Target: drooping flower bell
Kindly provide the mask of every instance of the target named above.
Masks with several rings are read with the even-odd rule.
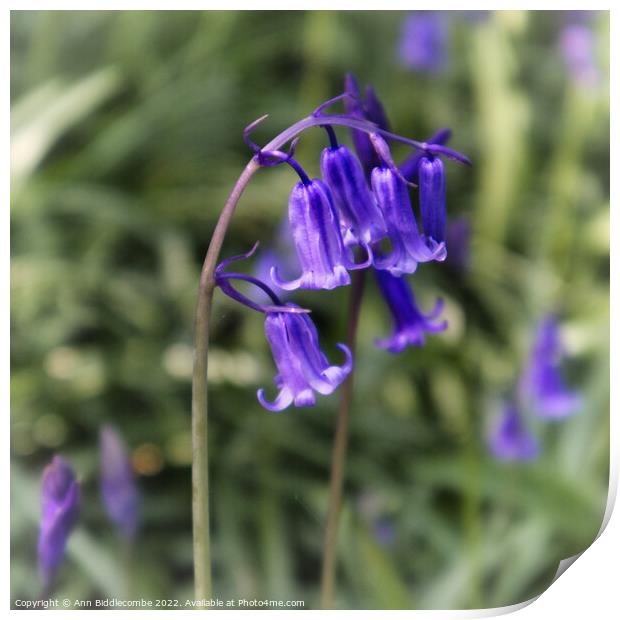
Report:
[[[321,157],[321,170],[323,178],[332,193],[339,217],[343,239],[346,246],[358,245],[363,247],[368,255],[372,257],[372,244],[378,243],[387,236],[387,229],[381,212],[369,188],[360,162],[346,145],[338,145],[332,129],[330,135],[333,144],[323,150]]]
[[[265,333],[272,350],[273,357],[278,370],[275,381],[279,391],[273,403],[267,400],[263,388],[257,391],[258,401],[269,411],[280,411],[292,404],[298,407],[315,405],[316,400],[314,392],[326,395],[332,393],[352,370],[352,353],[343,343],[336,346],[345,353],[345,363],[341,366],[331,365],[319,347],[318,334],[316,327],[308,315],[309,311],[291,303],[283,304],[279,297],[268,285],[254,277],[239,273],[224,272],[225,267],[232,262],[250,257],[255,250],[258,244],[246,254],[225,259],[217,268],[215,272],[216,283],[225,294],[239,302],[266,315],[265,324]],[[239,292],[231,285],[230,280],[245,281],[258,287],[269,296],[273,305],[260,305]]]
[[[372,262],[371,254],[363,263],[356,264],[349,257],[341,235],[340,225],[330,190],[321,179],[310,179],[298,163],[289,155],[273,152],[261,154],[264,158],[282,156],[284,161],[293,167],[301,179],[293,188],[289,200],[289,221],[296,251],[302,271],[299,277],[291,281],[282,280],[275,265],[271,271],[272,281],[279,287],[285,290],[294,290],[298,288],[313,289],[330,289],[350,284],[351,280],[347,270],[365,268]]]
[[[384,257],[375,259],[374,265],[377,269],[388,270],[392,275],[397,276],[414,273],[419,263],[433,260],[442,261],[446,258],[445,244],[427,236],[425,237],[420,234],[410,200],[407,186],[395,171],[388,167],[380,167],[373,170],[371,178],[372,189],[387,225],[392,250]]]
[[[392,335],[388,338],[376,340],[376,345],[393,353],[398,353],[410,346],[422,346],[425,341],[426,333],[436,333],[444,331],[447,327],[447,321],[437,321],[443,307],[443,300],[438,300],[433,310],[427,315],[423,314],[418,307],[412,290],[405,277],[396,277],[384,270],[375,270],[375,274],[381,293],[389,308],[394,320],[394,330]]]
[[[537,439],[531,432],[517,407],[512,403],[505,403],[493,423],[487,440],[489,448],[495,458],[505,461],[527,461],[535,458],[539,452],[539,445]]]
[[[419,198],[423,229],[426,236],[438,243],[444,242],[446,233],[446,188],[444,164],[439,157],[425,157],[421,159],[418,170],[419,186]]]
[[[106,512],[123,537],[128,541],[134,538],[138,527],[140,498],[133,469],[125,443],[117,431],[113,427],[105,425],[100,432],[101,493]]]
[[[318,333],[315,325],[307,314],[281,312],[274,308],[266,313],[265,333],[272,350],[272,354],[278,370],[274,381],[279,390],[274,402],[266,400],[264,388],[257,391],[258,401],[269,411],[281,411],[293,403],[296,407],[313,406],[316,402],[314,391],[324,395],[331,394],[352,370],[352,356],[350,350],[343,343],[336,346],[344,352],[346,360],[342,366],[331,365],[319,346]],[[295,304],[287,303],[288,308],[297,308]]]
[[[49,591],[64,555],[66,544],[70,534],[76,523],[79,514],[80,494],[80,486],[70,465],[61,457],[57,455],[45,469],[43,474],[41,492],[42,514],[38,544],[38,564],[40,577],[45,591]]]
[[[579,394],[568,389],[563,378],[560,366],[563,353],[556,316],[548,315],[539,324],[529,360],[522,373],[519,385],[521,396],[539,417],[550,419],[559,419],[564,418],[576,412],[582,406],[582,399]]]

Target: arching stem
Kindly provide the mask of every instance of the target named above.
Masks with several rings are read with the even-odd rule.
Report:
[[[211,579],[209,507],[207,414],[208,410],[207,369],[210,319],[212,300],[215,283],[214,272],[227,229],[239,199],[250,179],[259,167],[256,160],[252,159],[242,172],[224,206],[211,239],[201,272],[195,320],[195,346],[192,388],[192,497],[195,598],[199,600],[210,598],[212,585]]]

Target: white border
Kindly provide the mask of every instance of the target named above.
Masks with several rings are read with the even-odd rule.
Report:
[[[618,574],[616,552],[620,547],[620,518],[611,512],[617,495],[620,429],[614,414],[610,418],[611,446],[610,490],[604,519],[599,536],[581,555],[562,561],[554,583],[537,598],[514,606],[494,609],[462,611],[329,611],[330,616],[363,618],[378,613],[387,617],[414,618],[418,620],[496,617],[513,612],[522,620],[533,620],[560,617],[564,620],[583,617],[587,614],[598,620],[618,617],[620,606],[617,594]],[[87,4],[73,2],[10,2],[8,8],[15,10],[76,9],[80,10],[141,9],[159,10],[164,9],[220,9],[220,4],[184,0],[174,3],[134,1],[124,2],[109,0],[105,2],[92,1]],[[378,8],[376,4],[362,0],[334,3],[327,0],[321,0],[310,3],[287,3],[268,0],[264,2],[228,2],[226,10],[250,9],[259,10],[288,9],[368,10]],[[517,7],[506,2],[472,3],[467,9],[524,10],[587,9],[610,10],[610,3],[565,1],[560,7],[556,2],[540,1]],[[6,509],[2,513],[2,528],[4,533],[6,578],[2,582],[3,599],[8,607],[10,597],[8,577],[10,573],[9,536],[9,494],[8,473],[10,469],[9,433],[3,436]],[[5,195],[8,195],[9,179],[10,106],[8,95],[5,100],[5,119],[3,126],[6,159],[3,171]],[[4,11],[2,15],[2,32],[5,42],[2,84],[9,85],[10,12]],[[9,227],[7,214],[1,233],[5,264],[3,275],[7,292],[10,287]],[[617,253],[612,242],[611,257],[611,316],[618,316],[619,305],[614,277],[618,272]],[[98,617],[151,618],[151,611],[97,611]],[[620,377],[616,348],[618,327],[611,322],[611,377]],[[612,241],[618,228],[617,184],[612,173],[611,188],[612,203],[611,218]],[[405,10],[429,8],[427,3],[384,2],[380,5],[380,10]],[[210,616],[232,618],[249,614],[272,617],[273,611],[208,611]],[[618,10],[611,11],[611,58],[617,58],[618,46],[616,39]],[[10,336],[9,319],[9,304],[1,306],[4,341],[8,344]],[[461,3],[436,1],[431,8],[450,10],[463,10]],[[617,102],[617,83],[612,62],[611,86],[612,102]],[[1,359],[5,377],[10,373],[8,345]],[[611,171],[618,170],[618,163],[612,138]],[[617,412],[617,396],[612,382],[611,411]],[[7,424],[10,405],[9,390],[5,390],[4,397]],[[294,613],[320,615],[321,611],[306,610],[298,612],[281,612],[278,617]],[[611,124],[611,137],[618,136],[618,126],[612,113]],[[41,612],[11,610],[8,614],[28,614]],[[64,611],[47,611],[54,616],[65,615]],[[197,613],[192,611],[175,612],[174,616]],[[161,611],[162,617],[170,614]]]

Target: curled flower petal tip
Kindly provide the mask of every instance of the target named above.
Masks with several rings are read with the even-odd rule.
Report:
[[[274,311],[267,313],[265,323],[265,333],[272,350],[278,373],[274,379],[279,391],[273,402],[268,401],[262,388],[258,390],[257,397],[262,406],[270,411],[276,412],[281,411],[293,404],[297,407],[314,406],[316,402],[315,392],[325,395],[331,394],[350,373],[353,365],[352,355],[348,347],[342,344],[336,345],[345,355],[345,361],[342,366],[331,365],[319,346],[318,333],[315,325],[307,314],[286,313]],[[288,306],[295,306],[289,302]]]

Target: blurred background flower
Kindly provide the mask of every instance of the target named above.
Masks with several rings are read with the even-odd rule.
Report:
[[[523,417],[515,405],[510,403],[505,403],[494,421],[489,438],[489,445],[492,453],[498,460],[513,461],[528,461],[536,457],[539,451],[538,443]]]
[[[43,475],[41,489],[41,500],[42,510],[40,530],[38,544],[38,556],[39,572],[43,588],[42,598],[48,596],[56,575],[64,556],[67,541],[78,519],[80,504],[80,486],[70,465],[61,457],[56,455],[45,469]]]
[[[400,59],[404,66],[413,70],[435,73],[446,68],[448,57],[448,20],[450,13],[443,11],[417,11],[408,15],[403,22],[399,50]]]
[[[118,431],[110,425],[104,425],[100,432],[100,459],[101,493],[104,505],[109,517],[115,525],[127,543],[132,541],[136,534],[139,520],[139,505],[140,499],[132,463],[126,446]]]
[[[250,153],[242,140],[243,127],[268,111],[271,118],[254,133],[259,144],[342,90],[343,75],[350,71],[375,88],[396,132],[425,140],[443,126],[454,130],[449,144],[473,159],[472,170],[446,165],[448,221],[465,216],[470,222],[467,270],[424,262],[410,279],[420,308],[427,309],[441,296],[448,328],[396,356],[374,346],[375,336],[389,334],[390,318],[378,289],[368,285],[360,323],[336,605],[345,608],[436,608],[491,607],[519,602],[544,590],[561,560],[584,549],[598,532],[606,500],[609,456],[609,187],[608,14],[592,11],[587,21],[600,79],[596,89],[579,87],[558,43],[572,17],[560,12],[490,12],[475,21],[458,11],[441,16],[428,67],[445,67],[439,73],[410,70],[395,53],[410,14],[402,12],[105,12],[11,12],[11,400],[11,598],[35,598],[40,593],[33,578],[41,470],[58,451],[80,472],[83,511],[68,544],[56,592],[78,599],[123,595],[126,576],[123,553],[100,498],[98,438],[104,422],[120,427],[141,487],[141,522],[133,557],[132,593],[147,598],[192,598],[190,393],[193,319],[199,270],[218,212]],[[209,364],[214,587],[220,598],[302,599],[316,607],[336,396],[318,397],[316,408],[271,416],[256,402],[256,389],[272,382],[273,365],[263,331],[263,318],[217,294]],[[488,453],[486,430],[496,394],[505,392],[531,350],[533,325],[551,308],[562,308],[563,379],[583,397],[583,409],[558,424],[531,425],[542,448],[531,462],[499,462]],[[223,253],[228,257],[275,238],[286,209],[294,173],[282,167],[258,173],[242,199]],[[294,292],[289,299],[312,311],[328,359],[340,360],[334,344],[343,340],[347,289]],[[310,175],[317,176],[325,131],[306,133],[295,153]],[[370,520],[358,511],[352,498],[367,493],[381,495],[382,507]],[[398,162],[411,151],[392,144]]]

